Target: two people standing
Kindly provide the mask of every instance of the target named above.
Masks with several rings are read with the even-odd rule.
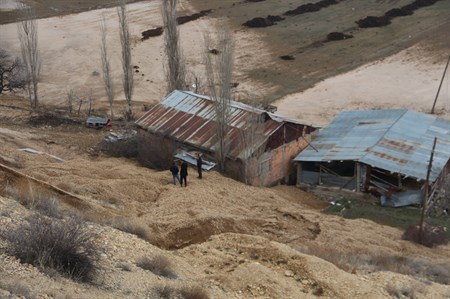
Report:
[[[175,186],[177,181],[180,182],[180,185],[183,186],[183,181],[186,188],[187,184],[188,166],[187,164],[184,160],[179,169],[175,162],[173,162],[171,167],[170,168],[170,172],[172,173],[173,179],[173,183]]]

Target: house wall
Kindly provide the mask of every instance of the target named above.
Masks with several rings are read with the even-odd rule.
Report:
[[[226,166],[226,174],[231,178],[257,186],[271,186],[276,184],[282,180],[286,183],[290,175],[295,175],[295,168],[293,162],[293,158],[299,154],[308,144],[304,138],[301,137],[297,139],[282,145],[270,151],[266,152],[257,160],[246,161],[227,159]],[[139,128],[138,135],[138,152],[137,159],[142,165],[157,169],[168,169],[172,163],[174,154],[178,148],[187,146],[174,141],[167,136],[157,135]],[[251,175],[246,179],[246,173]]]
[[[137,144],[138,142],[137,159],[142,165],[150,167],[156,169],[169,169],[173,161],[173,156],[177,148],[177,142],[169,138],[164,136],[160,136],[144,130],[139,128],[137,137],[138,139]]]
[[[267,186],[272,186],[281,181],[287,183],[290,175],[295,175],[296,169],[293,162],[293,158],[299,154],[308,144],[303,138],[298,138],[298,139],[265,153],[259,160],[259,173],[252,183],[252,185]]]

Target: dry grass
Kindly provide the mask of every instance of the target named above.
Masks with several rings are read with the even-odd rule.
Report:
[[[421,244],[430,248],[435,246],[440,245],[448,244],[448,236],[444,227],[439,226],[435,226],[424,223],[422,235],[422,239],[420,236],[420,231],[418,226],[412,226],[408,227],[402,236],[402,239],[411,241],[417,243]]]
[[[316,256],[334,264],[339,268],[347,272],[352,273],[359,271],[367,272],[388,271],[423,278],[442,284],[450,285],[450,263],[444,264],[434,264],[426,260],[395,255],[385,255],[381,254],[375,255],[341,252],[332,248],[312,244],[307,247],[296,249],[304,253]]]
[[[177,278],[177,274],[172,270],[172,265],[168,258],[162,255],[157,255],[152,258],[144,257],[139,260],[136,265],[141,268],[145,270],[149,270],[150,271],[156,275],[161,276],[168,278],[173,279]]]
[[[94,240],[99,236],[86,227],[85,223],[80,221],[79,219],[59,220],[44,218],[35,215],[27,219],[29,220],[10,231],[2,231],[0,235],[8,241],[7,246],[7,252],[21,260],[21,262],[31,264],[48,273],[52,271],[55,271],[72,279],[77,281],[88,282],[93,282],[99,269],[97,262],[99,258],[99,253]]]
[[[33,210],[50,217],[61,218],[62,213],[59,202],[47,191],[35,187],[31,182],[27,181],[26,183],[22,182],[15,185],[16,186],[8,185],[5,188],[5,193],[10,197],[14,199],[24,206],[31,210]]]
[[[186,285],[179,288],[173,286],[167,285],[162,286],[158,286],[153,289],[153,293],[160,299],[175,299],[173,298],[182,299],[209,299],[210,297],[206,291],[202,288],[198,286],[194,285],[195,286],[190,286]]]
[[[8,283],[0,280],[0,289],[2,289],[6,290],[11,293],[10,297],[6,297],[9,298],[17,298],[14,296],[19,296],[24,298],[28,298],[32,299],[37,298],[36,294],[33,293],[29,286],[26,285],[19,281],[11,282]]]
[[[138,237],[149,242],[151,241],[151,239],[147,228],[143,225],[138,223],[134,220],[126,218],[115,218],[109,225],[124,232],[136,235]]]
[[[208,299],[210,298],[208,294],[204,289],[200,287],[195,285],[196,286],[185,286],[180,289],[180,293],[183,299]]]
[[[423,294],[424,290],[423,289],[423,285],[416,284],[412,285],[402,286],[395,286],[394,284],[390,284],[386,286],[386,290],[390,296],[394,297],[395,298],[405,298],[414,299],[418,298],[418,294],[424,295]]]

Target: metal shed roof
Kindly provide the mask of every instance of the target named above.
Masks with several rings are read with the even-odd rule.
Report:
[[[153,107],[139,119],[135,122],[138,126],[151,132],[164,135],[169,136],[181,142],[186,143],[205,150],[214,151],[216,147],[216,135],[215,112],[214,102],[208,97],[199,95],[191,92],[175,90],[159,103]],[[248,119],[255,113],[259,115],[265,114],[267,119],[264,123],[263,133],[266,139],[287,122],[296,124],[300,124],[295,121],[289,120],[263,110],[259,109],[240,103],[231,101],[231,105],[230,130],[229,134],[230,142],[230,150],[229,155],[232,157],[241,157],[242,148],[239,139]]]
[[[301,152],[294,160],[299,161],[314,161],[318,162],[344,160],[355,160],[382,169],[420,179],[425,179],[434,137],[438,137],[433,160],[433,166],[429,178],[434,181],[450,158],[450,122],[435,116],[404,109],[385,110],[349,111],[340,114],[326,127],[313,137],[312,145]]]

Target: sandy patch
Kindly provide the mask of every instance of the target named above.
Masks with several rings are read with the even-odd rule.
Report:
[[[12,0],[0,0],[0,11],[10,11],[14,10],[19,9],[21,5],[24,5],[18,1]]]
[[[446,63],[446,56],[438,60],[434,57],[423,57],[422,45],[417,45],[393,56],[365,65],[347,73],[326,79],[315,86],[303,92],[288,95],[275,102],[279,114],[298,119],[318,125],[325,125],[342,111],[349,110],[407,108],[426,113],[430,113]],[[449,91],[450,83],[448,69],[437,102],[435,110],[441,117],[450,118],[450,95]]]
[[[39,86],[41,102],[45,104],[65,104],[69,90],[73,89],[81,96],[88,94],[91,89],[94,99],[98,102],[106,101],[101,73],[100,54],[100,25],[103,15],[106,19],[108,48],[111,58],[117,105],[124,100],[122,85],[122,69],[120,59],[121,52],[116,8],[89,11],[77,14],[38,20],[39,36],[39,47],[42,58],[42,76]],[[129,27],[132,38],[132,63],[140,68],[134,73],[135,84],[134,101],[150,103],[160,101],[166,94],[166,86],[165,82],[163,36],[154,37],[141,42],[141,31],[162,26],[159,1],[147,1],[128,5],[129,19]],[[213,36],[217,29],[217,23],[224,21],[205,17],[179,26],[182,50],[186,60],[189,85],[195,82],[194,77],[199,78],[203,87],[199,91],[206,92],[203,57],[204,47],[203,36],[206,31],[210,31]],[[248,94],[261,86],[253,86],[250,81],[242,77],[244,72],[262,58],[249,55],[253,50],[253,45],[258,42],[258,36],[241,30],[234,32],[236,48],[236,80],[241,83],[238,94]],[[17,35],[16,24],[0,25],[0,45],[19,56],[19,46]],[[194,13],[189,4],[183,1],[179,6],[180,15]],[[119,114],[125,108],[117,107]],[[267,51],[266,58],[270,58]]]

